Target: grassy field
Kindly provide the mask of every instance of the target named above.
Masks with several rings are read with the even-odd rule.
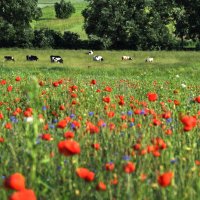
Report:
[[[40,1],[38,2],[40,7],[42,7],[43,16],[37,21],[33,21],[31,25],[35,29],[45,28],[49,28],[54,30],[59,31],[63,33],[65,31],[69,31],[74,32],[79,34],[81,39],[87,39],[87,36],[84,30],[83,29],[83,24],[84,20],[81,14],[82,10],[86,7],[87,3],[86,1],[80,0],[74,0],[72,1],[71,1],[75,8],[76,12],[68,19],[57,19],[55,16],[54,6],[52,5],[57,1]]]
[[[11,68],[13,69],[18,67],[27,69],[30,68],[46,69],[48,70],[55,67],[62,69],[79,70],[85,70],[86,73],[92,73],[96,71],[96,73],[108,73],[116,75],[121,75],[121,72],[128,76],[131,76],[135,74],[144,72],[148,74],[154,73],[162,77],[169,73],[183,73],[188,74],[189,77],[197,77],[200,69],[200,52],[178,52],[170,51],[172,52],[158,51],[145,52],[139,51],[95,51],[94,55],[100,55],[104,57],[104,62],[94,62],[91,56],[87,55],[87,50],[41,50],[7,49],[0,49],[0,57],[1,59],[0,66],[6,68]],[[50,55],[59,55],[64,59],[64,64],[50,63]],[[30,62],[26,61],[26,55],[37,55],[39,58],[38,62]],[[8,62],[4,61],[4,55],[10,55],[15,57],[16,62]],[[122,61],[121,58],[124,55],[128,55],[133,57],[133,61]],[[145,63],[145,58],[149,56],[154,58],[154,63]]]
[[[67,50],[0,49],[0,149],[1,153],[0,160],[1,187],[0,194],[0,200],[15,199],[17,195],[23,195],[24,199],[51,200],[84,199],[93,200],[125,200],[129,199],[146,200],[199,200],[200,186],[200,92],[199,88],[200,60],[200,52],[170,52],[98,51],[94,53],[105,57],[105,62],[99,63],[92,61],[92,57],[88,56],[84,50],[73,51]],[[49,58],[51,54],[63,56],[64,64],[51,64]],[[27,62],[24,57],[28,54],[38,55],[39,62]],[[3,62],[4,55],[13,55],[17,62]],[[129,55],[135,58],[131,61],[121,61],[121,55]],[[145,63],[144,61],[147,56],[154,56],[154,63]],[[24,188],[29,189],[29,199]]]

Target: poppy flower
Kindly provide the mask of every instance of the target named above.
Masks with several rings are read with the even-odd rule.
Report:
[[[181,121],[184,125],[184,131],[189,131],[193,129],[197,124],[197,120],[196,117],[192,116],[186,116],[188,115],[184,116],[181,118]]]
[[[195,98],[195,101],[198,103],[200,103],[200,96],[199,96]]]
[[[7,89],[8,92],[11,92],[13,88],[12,86],[8,86]]]
[[[17,76],[15,79],[15,81],[19,82],[21,79],[21,77]]]
[[[77,141],[71,140],[63,140],[65,141],[60,141],[58,144],[58,149],[60,153],[66,156],[71,156],[76,154],[80,154],[81,151],[79,143],[75,142]]]
[[[110,103],[110,97],[106,96],[107,97],[103,97],[102,101],[103,99],[103,102],[108,103]]]
[[[117,185],[118,184],[118,180],[119,179],[115,178],[111,180],[110,183],[112,185]]]
[[[129,174],[135,171],[135,164],[131,162],[127,162],[124,166],[124,172]]]
[[[95,85],[96,84],[96,80],[92,79],[94,80],[91,80],[90,84]]]
[[[1,85],[5,85],[7,83],[6,80],[1,80],[0,83]]]
[[[3,143],[5,141],[3,137],[0,137],[0,143]]]
[[[4,184],[5,187],[10,189],[17,190],[17,191],[24,190],[25,188],[25,178],[22,174],[18,173],[15,173],[13,174],[7,178],[5,179]]]
[[[42,137],[41,135],[42,140],[50,141],[54,139],[52,138],[51,134],[46,133],[48,134],[42,134]]]
[[[92,146],[95,150],[99,150],[100,148],[100,144],[99,143],[96,143],[92,144]]]
[[[105,165],[105,169],[108,171],[113,171],[115,167],[115,164],[113,163],[106,163]]]
[[[8,129],[12,129],[12,124],[8,122],[8,123],[5,124],[5,128]]]
[[[78,176],[83,179],[90,182],[94,180],[95,174],[87,169],[88,168],[77,168],[76,171],[77,176]]]
[[[25,189],[20,191],[19,191],[12,194],[9,198],[9,200],[37,200],[36,196],[33,190],[29,189]]]
[[[111,92],[112,90],[112,88],[108,86],[106,86],[104,90],[104,91]]]
[[[101,191],[105,191],[106,190],[106,186],[104,182],[99,182],[97,186],[96,187],[97,190]]]
[[[112,111],[111,111],[107,113],[107,115],[109,118],[113,118],[115,115],[116,114]]]
[[[162,174],[160,175],[159,175],[157,180],[159,185],[162,187],[166,187],[170,185],[171,183],[171,181],[173,177],[173,173],[171,172],[166,172]]]
[[[72,138],[74,138],[74,133],[70,131],[68,131],[64,133],[64,137],[67,139]]]
[[[4,117],[3,113],[0,112],[0,119],[3,119]]]
[[[58,128],[64,129],[67,125],[67,121],[66,120],[62,120],[58,122],[57,127]]]
[[[65,106],[64,105],[60,105],[59,109],[61,110],[65,110]]]
[[[150,92],[148,93],[147,94],[148,100],[154,102],[152,101],[156,101],[158,99],[158,95],[155,93]]]
[[[200,166],[200,161],[199,160],[195,160],[195,164],[198,166]]]
[[[59,82],[55,81],[57,82],[54,82],[52,83],[54,87],[58,87],[59,86]]]

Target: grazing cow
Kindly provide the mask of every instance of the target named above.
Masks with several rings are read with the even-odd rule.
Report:
[[[122,56],[122,60],[132,60],[132,57],[128,56]]]
[[[149,57],[145,59],[145,62],[153,62],[154,60],[154,58],[150,57]]]
[[[88,53],[88,55],[93,55],[94,53],[91,49]]]
[[[94,56],[93,59],[93,61],[104,61],[103,57],[101,56]]]
[[[38,57],[33,55],[27,55],[26,58],[27,61],[37,61],[38,59]]]
[[[53,56],[51,55],[50,57],[51,63],[55,62],[59,63],[63,63],[63,59],[59,56]]]
[[[14,57],[12,56],[4,56],[5,61],[15,61]]]

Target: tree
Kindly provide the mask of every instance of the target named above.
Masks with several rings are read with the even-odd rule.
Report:
[[[165,44],[170,42],[170,37],[169,32],[166,27],[170,20],[171,12],[170,13],[171,7],[168,5],[167,0],[162,0],[162,3],[159,3],[159,0],[152,0],[148,1],[144,0],[87,0],[90,2],[86,8],[82,13],[84,17],[84,27],[89,37],[93,37],[93,35],[99,38],[103,42],[105,47],[118,48],[129,48],[134,49],[145,48],[158,49],[163,48],[162,42],[165,40]],[[162,8],[162,12],[159,11],[161,7]]]
[[[71,13],[75,13],[75,9],[71,2],[66,2],[63,0],[61,0],[60,3],[55,3],[54,7],[54,9],[55,7],[56,17],[61,19],[68,18],[73,14]]]
[[[38,1],[36,0],[1,0],[0,3],[0,16],[6,21],[11,24],[15,27],[21,25],[19,26],[25,27],[30,26],[29,23],[33,20],[36,15],[37,11],[38,13],[37,6]]]
[[[185,31],[187,26],[188,32],[188,36],[193,39],[200,39],[200,0],[176,0],[177,5],[180,7],[182,7],[184,14],[185,15],[181,17],[185,20],[184,21],[183,28],[185,33]],[[177,24],[178,27],[179,25],[177,33],[182,34],[183,30],[180,27],[180,19]]]
[[[0,39],[0,45],[9,46],[13,46],[13,45],[21,47],[28,47],[32,46],[33,35],[33,31],[30,26],[30,22],[34,19],[38,17],[37,16],[41,14],[38,8],[37,7],[37,0],[1,0],[0,3],[0,17],[2,21],[1,25],[0,26],[0,31],[1,37],[3,34],[3,38]]]

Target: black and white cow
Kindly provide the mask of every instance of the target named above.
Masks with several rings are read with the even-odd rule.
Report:
[[[63,59],[59,56],[55,56],[51,55],[50,57],[51,63],[55,62],[59,63],[63,63]]]
[[[101,56],[94,56],[93,59],[93,61],[104,61],[103,57]]]
[[[132,60],[132,57],[128,56],[122,56],[122,60]]]
[[[93,55],[95,53],[91,50],[86,54],[91,55]]]
[[[12,56],[4,56],[5,61],[15,61],[14,57]]]
[[[38,57],[33,55],[27,55],[26,58],[27,61],[37,61],[38,59]]]

